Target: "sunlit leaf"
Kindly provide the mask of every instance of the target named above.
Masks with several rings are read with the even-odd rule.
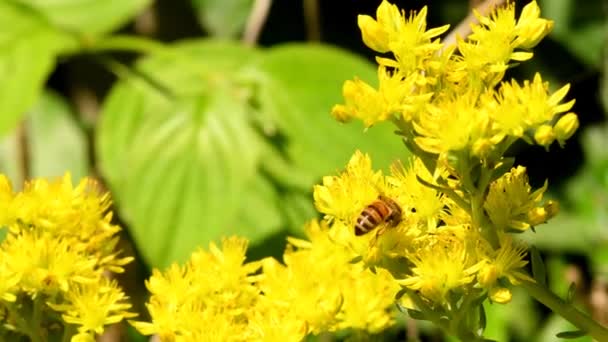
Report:
[[[0,2],[0,20],[3,28],[0,34],[0,78],[2,82],[0,89],[0,136],[12,130],[30,107],[37,99],[49,74],[54,67],[56,55],[72,43],[70,38],[47,25],[42,18],[36,16],[21,7],[8,2]]]
[[[365,60],[344,51],[321,45],[290,44],[271,49],[266,57],[260,60],[260,68],[271,76],[267,81],[259,99],[270,108],[276,118],[280,129],[286,137],[286,152],[289,159],[293,161],[294,168],[319,177],[328,174],[332,174],[343,167],[356,149],[370,153],[375,167],[385,168],[397,159],[405,160],[409,156],[398,138],[393,132],[395,128],[388,123],[382,124],[365,131],[361,123],[355,122],[348,124],[339,124],[329,113],[334,104],[342,102],[341,91],[342,84],[345,80],[358,77],[371,83],[377,78],[375,68]]]
[[[105,0],[101,1],[97,0],[10,0],[22,4],[29,7],[47,19],[58,28],[72,32],[77,32],[83,34],[99,34],[112,31],[123,25],[149,4],[152,0]]]
[[[249,123],[246,93],[235,81],[233,73],[242,64],[255,56],[255,52],[230,43],[192,42],[178,48],[205,61],[197,69],[197,64],[180,64],[163,57],[150,58],[140,63],[138,69],[165,86],[172,93],[163,93],[142,80],[131,79],[118,83],[104,106],[98,138],[101,167],[114,192],[122,214],[129,224],[134,237],[147,261],[154,265],[165,265],[171,262],[185,260],[194,249],[224,235],[238,234],[254,240],[262,239],[278,227],[280,219],[271,207],[276,201],[266,183],[256,179],[256,170],[261,150],[260,138]],[[261,223],[266,218],[266,225],[248,226]]]
[[[252,7],[253,0],[191,0],[192,6],[195,8],[198,20],[207,32],[212,36],[226,38],[234,37],[240,34],[244,27]]]
[[[52,92],[45,92],[29,112],[26,125],[30,160],[30,176],[35,177],[61,177],[66,171],[70,171],[74,180],[78,180],[88,174],[88,150],[85,134],[77,124],[74,116],[63,98]]]

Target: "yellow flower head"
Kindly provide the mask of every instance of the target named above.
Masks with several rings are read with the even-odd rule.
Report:
[[[73,284],[93,283],[98,281],[101,276],[101,270],[96,268],[96,259],[87,254],[84,250],[75,247],[68,239],[54,239],[48,234],[33,232],[24,232],[18,235],[8,235],[1,245],[0,254],[6,265],[6,272],[19,278],[19,289],[31,295],[38,293],[45,293],[53,296],[61,292],[70,292]]]
[[[540,17],[540,9],[535,0],[524,6],[522,11],[515,27],[515,32],[517,37],[514,45],[524,49],[530,49],[537,45],[552,29],[554,25],[553,21],[541,18]]]
[[[121,321],[126,318],[134,317],[136,315],[128,311],[132,306],[126,302],[128,298],[124,294],[115,281],[111,281],[104,277],[98,283],[79,285],[75,285],[72,291],[66,293],[66,299],[67,303],[61,304],[47,303],[50,307],[57,311],[62,312],[62,318],[68,323],[78,325],[78,334],[73,339],[92,338],[97,334],[101,334],[104,330],[104,326],[114,324]]]
[[[34,306],[40,312],[50,312],[44,305],[61,312],[65,324],[75,324],[79,326],[79,333],[72,337],[73,341],[93,341],[95,334],[101,333],[106,325],[115,323],[132,315],[127,312],[129,306],[116,284],[107,283],[104,272],[122,272],[124,265],[131,261],[132,257],[120,257],[117,248],[119,227],[111,223],[110,202],[109,195],[101,192],[95,182],[85,177],[75,188],[68,172],[64,177],[56,181],[36,179],[26,183],[22,191],[14,193],[5,176],[0,176],[0,195],[2,210],[0,226],[7,227],[6,235],[0,244],[0,271],[1,275],[0,298],[7,302],[16,301],[15,307],[20,309],[9,311],[7,321],[15,321],[20,316],[33,314],[25,309],[32,306],[31,302],[44,304]],[[62,323],[58,315],[54,317],[40,317],[56,324]],[[16,326],[17,333],[29,333]]]
[[[201,336],[210,336],[221,339],[226,336],[244,336],[247,328],[248,309],[255,305],[260,290],[254,284],[256,277],[252,274],[260,268],[259,263],[244,263],[247,241],[242,238],[232,237],[223,240],[220,248],[212,242],[208,251],[200,250],[193,253],[188,263],[182,267],[175,264],[163,273],[155,270],[146,284],[152,295],[147,306],[153,322],[131,322],[139,331],[147,335],[157,334],[171,341],[178,336],[187,336],[186,341],[198,341]]]
[[[500,249],[489,251],[483,266],[479,269],[478,278],[479,283],[482,287],[489,288],[494,287],[499,279],[503,277],[509,280],[511,284],[515,285],[519,284],[521,280],[533,281],[525,272],[524,268],[528,262],[524,259],[526,255],[527,246],[514,242],[511,236],[502,234],[501,237],[501,244]]]
[[[444,33],[450,27],[447,25],[426,31],[426,24],[427,6],[423,7],[418,13],[414,12],[407,18],[399,10],[396,6],[391,4],[387,1],[383,0],[377,9],[376,20],[366,15],[359,15],[358,20],[358,25],[361,30],[364,43],[369,47],[378,52],[383,53],[392,51],[398,61],[404,61],[401,65],[413,67],[416,67],[416,57],[430,56],[442,46],[438,43],[432,42],[431,39]],[[405,67],[404,70],[408,70],[411,68]]]
[[[490,219],[497,229],[504,231],[523,231],[529,228],[533,225],[543,223],[549,218],[557,212],[550,210],[545,210],[543,206],[538,206],[542,200],[544,192],[547,188],[547,183],[545,182],[544,186],[532,192],[528,180],[525,167],[518,166],[492,183],[484,207]],[[554,208],[550,204],[548,209]],[[539,207],[543,212],[539,213]]]
[[[249,322],[246,340],[260,342],[298,342],[303,340],[307,334],[308,330],[306,322],[298,319],[293,311],[288,307],[276,305],[262,296],[261,297],[249,318]]]
[[[470,230],[465,227],[445,227],[437,230],[436,234],[428,234],[419,239],[409,258],[413,265],[410,275],[397,281],[402,285],[410,289],[418,291],[432,306],[442,306],[449,309],[449,293],[453,291],[457,293],[462,293],[466,291],[468,285],[474,281],[476,272],[479,267],[478,257],[468,245],[467,240],[474,236],[469,234]]]
[[[478,107],[477,102],[478,94],[470,92],[465,94],[453,94],[430,105],[420,114],[419,121],[414,122],[414,127],[419,136],[415,138],[415,142],[422,150],[435,154],[444,154],[450,151],[460,151],[466,149],[470,150],[477,141],[486,137],[489,133],[489,122],[487,112]]]
[[[550,122],[557,115],[571,109],[574,104],[574,100],[561,104],[569,89],[569,84],[563,87],[552,94],[548,94],[548,84],[542,81],[540,74],[536,74],[532,82],[527,81],[521,86],[515,81],[502,84],[496,97],[496,102],[490,115],[498,130],[504,134],[523,139],[531,143],[532,141],[533,132],[538,129],[545,130],[543,125]],[[553,140],[545,140],[541,139],[540,143],[546,144],[545,141],[549,143]]]
[[[346,170],[338,176],[327,176],[323,178],[323,185],[315,185],[313,193],[316,208],[322,213],[329,222],[339,220],[348,226],[354,226],[357,217],[366,206],[377,198],[380,193],[387,193],[388,189],[386,185],[381,171],[376,171],[372,170],[372,165],[371,158],[367,155],[357,151],[351,158],[346,167]]]

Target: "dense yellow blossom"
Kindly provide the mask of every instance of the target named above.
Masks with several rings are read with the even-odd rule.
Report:
[[[534,191],[531,190],[531,186],[529,185],[525,167],[518,166],[491,184],[489,193],[484,207],[490,219],[497,229],[504,231],[512,230],[523,231],[536,224],[544,223],[551,217],[557,213],[553,210],[549,211],[545,210],[543,206],[539,206],[541,203],[543,195],[547,187],[547,183],[542,187]],[[551,201],[547,206],[552,207]],[[541,216],[544,211],[544,217],[538,217]]]
[[[475,278],[475,273],[479,268],[480,261],[475,250],[472,250],[466,245],[476,238],[476,234],[466,234],[472,231],[462,227],[455,226],[438,229],[436,233],[423,236],[417,242],[410,254],[410,260],[413,264],[410,275],[398,282],[413,290],[419,291],[422,296],[430,302],[432,306],[438,305],[445,306],[450,306],[450,292],[454,291],[458,292],[465,291]]]
[[[552,30],[553,22],[540,17],[540,9],[534,0],[524,7],[518,20],[513,3],[497,8],[487,18],[476,13],[479,23],[472,25],[472,35],[458,40],[455,46],[447,47],[436,37],[446,32],[447,26],[426,30],[427,7],[407,15],[385,0],[379,6],[375,19],[365,15],[358,17],[364,43],[375,51],[393,56],[377,58],[379,87],[376,89],[359,79],[344,82],[343,91],[345,104],[335,106],[331,113],[342,122],[354,118],[362,120],[366,127],[388,120],[397,122],[403,136],[415,142],[422,150],[435,154],[445,154],[455,151],[470,151],[475,156],[485,159],[498,159],[515,139],[521,138],[529,142],[547,146],[556,140],[562,145],[578,126],[575,114],[571,113],[555,127],[558,116],[572,108],[573,101],[561,103],[570,87],[565,86],[552,94],[548,94],[548,86],[537,74],[532,81],[525,81],[522,87],[515,81],[508,82],[502,81],[506,70],[512,66],[511,61],[525,61],[532,57],[531,49]]]
[[[247,241],[241,238],[233,237],[222,240],[221,248],[211,242],[208,251],[199,250],[193,253],[188,263],[184,267],[174,264],[165,272],[154,271],[151,277],[145,284],[152,295],[147,306],[153,322],[138,322],[132,323],[144,334],[159,334],[164,341],[200,341],[199,337],[206,336],[221,340],[242,340],[246,333],[248,311],[256,302],[259,290],[253,284],[255,277],[253,273],[260,267],[258,263],[245,263],[245,256]],[[201,317],[210,317],[202,321]]]
[[[126,299],[115,283],[108,283],[105,272],[122,272],[125,264],[131,261],[131,257],[120,257],[116,247],[119,227],[111,223],[110,202],[109,195],[101,192],[95,182],[85,177],[75,188],[67,174],[57,181],[38,179],[27,182],[21,192],[14,193],[6,176],[0,175],[0,226],[6,229],[6,235],[0,245],[0,297],[5,303],[0,302],[0,310],[7,310],[8,315],[2,320],[10,326],[13,334],[30,334],[32,329],[44,332],[51,327],[75,325],[79,334],[72,336],[72,341],[94,340],[96,334],[103,332],[104,326],[116,323],[131,315]],[[62,313],[63,322],[41,314],[52,309]],[[24,326],[21,322],[32,320],[41,326]],[[23,309],[31,305],[35,308],[29,311]]]
[[[127,311],[131,306],[127,301],[128,297],[126,297],[115,281],[108,281],[106,277],[99,281],[100,282],[82,285],[75,285],[71,291],[67,292],[65,297],[66,303],[60,304],[49,303],[50,307],[62,313],[62,317],[66,323],[74,324],[78,326],[78,333],[74,338],[81,339],[88,338],[93,342],[95,339],[95,334],[101,334],[104,330],[104,326],[116,323],[121,321],[125,318],[134,317],[135,315]]]
[[[289,244],[283,257],[284,264],[269,257],[258,262],[244,263],[246,240],[235,237],[223,240],[221,249],[212,243],[208,251],[199,250],[193,254],[189,262],[184,266],[173,265],[163,273],[156,270],[146,284],[152,295],[147,305],[152,321],[131,323],[143,334],[158,334],[162,341],[269,341],[300,340],[309,334],[352,328],[373,333],[381,331],[393,324],[393,299],[399,288],[397,284],[387,271],[381,271],[376,275],[359,263],[351,262],[355,255],[348,249],[332,242],[326,225],[313,221],[306,228],[308,240],[289,238]]]

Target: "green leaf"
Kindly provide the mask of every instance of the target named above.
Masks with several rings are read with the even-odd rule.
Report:
[[[253,4],[253,0],[191,0],[192,5],[196,11],[197,17],[202,26],[211,36],[223,38],[233,38],[240,34],[246,23]]]
[[[286,155],[293,163],[293,168],[320,178],[324,175],[333,174],[343,168],[355,150],[360,150],[371,155],[375,167],[385,168],[397,158],[406,159],[408,154],[401,144],[399,137],[394,134],[394,127],[388,123],[382,124],[365,131],[361,123],[339,124],[330,114],[332,106],[343,101],[341,94],[342,85],[345,80],[357,77],[370,82],[377,79],[375,68],[369,63],[359,57],[342,50],[322,45],[288,44],[269,50],[266,56],[260,60],[259,67],[268,75],[260,91],[260,99],[263,108],[274,117],[280,130],[286,137]]]
[[[572,304],[575,296],[577,287],[575,282],[571,282],[566,295],[565,302],[565,303],[570,304]]]
[[[150,4],[151,0],[78,0],[10,0],[29,7],[39,13],[55,26],[60,29],[72,32],[77,32],[82,34],[97,35],[115,30],[131,19],[144,8]]]
[[[556,337],[564,339],[571,339],[578,338],[582,337],[586,335],[586,333],[582,331],[565,331],[556,334]]]
[[[538,335],[534,340],[539,341],[555,341],[558,335],[563,332],[573,332],[576,328],[570,323],[558,315],[553,313],[549,317],[545,322],[543,328],[537,331]],[[566,336],[560,338],[575,338],[580,342],[592,342],[593,340],[590,336],[582,335],[575,337],[568,337],[568,333]]]
[[[600,67],[602,60],[602,56],[605,39],[605,10],[602,6],[602,2],[596,1],[577,2],[572,0],[550,0],[552,1],[541,1],[543,17],[554,20],[555,26],[551,34],[551,36],[559,42],[576,57],[581,61],[592,67]]]
[[[255,242],[263,239],[277,230],[282,223],[276,210],[277,199],[268,183],[255,177],[262,150],[261,138],[249,122],[249,107],[246,88],[237,82],[238,66],[256,57],[255,51],[227,42],[193,41],[176,47],[179,51],[197,58],[201,61],[200,65],[175,63],[164,55],[148,58],[138,64],[138,69],[170,90],[171,94],[162,93],[141,79],[132,78],[120,82],[112,91],[104,106],[98,134],[98,151],[101,168],[113,191],[124,219],[128,222],[136,242],[146,260],[154,266],[164,266],[174,261],[184,261],[197,246],[203,246],[223,235],[240,234]]]
[[[14,128],[25,113],[37,99],[49,74],[54,67],[56,55],[72,43],[68,36],[54,30],[43,22],[39,17],[34,16],[26,10],[9,2],[1,2],[0,7],[0,21],[4,27],[0,35],[0,78],[2,82],[0,89],[0,135],[4,135]]]
[[[75,181],[89,174],[88,163],[88,153],[86,137],[76,122],[72,113],[64,99],[55,93],[47,91],[43,93],[39,100],[29,112],[26,125],[30,160],[30,176],[35,177],[59,177],[69,170]]]
[[[540,254],[540,253],[536,247],[532,246],[530,249],[533,276],[537,283],[538,283],[542,286],[545,286],[547,281],[546,278],[546,272],[545,265]]]

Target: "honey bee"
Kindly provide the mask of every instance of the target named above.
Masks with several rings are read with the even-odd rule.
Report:
[[[401,221],[402,211],[400,206],[392,199],[380,194],[376,200],[364,208],[358,217],[355,226],[355,235],[358,236],[368,233],[376,228],[382,223],[386,223],[393,227],[397,225]]]

